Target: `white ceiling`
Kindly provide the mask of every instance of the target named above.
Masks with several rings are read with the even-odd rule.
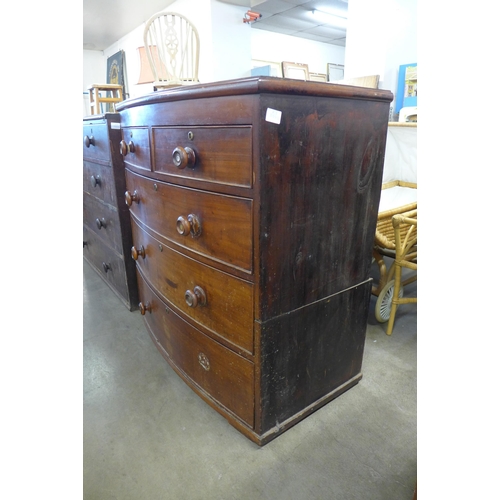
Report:
[[[242,22],[247,9],[262,14],[261,18],[250,26],[254,29],[261,29],[336,45],[345,46],[346,30],[314,21],[310,13],[314,9],[328,11],[336,10],[343,13],[347,17],[347,0],[218,0],[226,3],[241,6],[242,10]],[[147,20],[152,14],[165,9],[168,0],[83,0],[83,48],[91,50],[104,50],[118,40],[132,31]]]

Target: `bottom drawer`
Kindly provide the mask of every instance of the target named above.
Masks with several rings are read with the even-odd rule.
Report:
[[[127,284],[126,272],[124,258],[111,249],[101,240],[96,236],[94,232],[84,225],[83,228],[83,242],[84,240],[83,254],[86,259],[96,270],[102,277],[130,307],[135,308],[137,304],[130,304],[130,299]]]
[[[138,272],[139,294],[142,305],[146,308],[144,316],[146,324],[159,345],[160,350],[167,358],[189,382],[193,382],[203,396],[207,395],[224,409],[235,415],[252,428],[254,424],[254,364],[221,345],[187,323],[169,308],[163,302],[153,291]]]

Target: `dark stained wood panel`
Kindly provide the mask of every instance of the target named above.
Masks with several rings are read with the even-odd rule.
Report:
[[[389,109],[393,96],[389,91],[267,77],[257,77],[174,88],[118,104],[124,133],[139,128],[149,131],[151,155],[138,166],[125,155],[127,196],[134,224],[133,237],[140,283],[140,299],[146,325],[159,350],[187,384],[243,434],[262,446],[360,381],[371,284],[369,272],[380,194]]]

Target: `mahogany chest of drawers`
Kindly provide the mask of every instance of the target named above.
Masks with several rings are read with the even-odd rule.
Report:
[[[124,200],[125,184],[125,175],[123,159],[119,150],[121,138],[120,117],[118,113],[109,113],[102,115],[93,115],[83,119],[83,255],[87,261],[121,299],[130,310],[138,309],[138,291],[135,264],[131,257],[130,249],[132,245],[130,214]]]
[[[257,77],[167,90],[120,103],[117,108],[121,116],[122,134],[121,152],[126,166],[126,203],[130,208],[133,238],[132,254],[136,260],[141,312],[148,330],[162,355],[191,388],[249,438],[261,446],[360,381],[371,284],[369,272],[380,193],[391,91],[264,77]]]

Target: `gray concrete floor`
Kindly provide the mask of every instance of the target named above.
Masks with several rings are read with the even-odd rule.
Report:
[[[83,383],[83,483],[85,500],[211,500],[316,500],[412,500],[417,474],[417,308],[415,304],[401,305],[398,311],[393,335],[389,337],[374,316],[375,297],[372,297],[363,366],[363,377],[360,383],[271,442],[260,448],[238,432],[194,393],[172,370],[151,341],[139,312],[130,312],[93,270],[84,261],[83,272]],[[416,295],[416,284],[411,284],[405,294]]]

